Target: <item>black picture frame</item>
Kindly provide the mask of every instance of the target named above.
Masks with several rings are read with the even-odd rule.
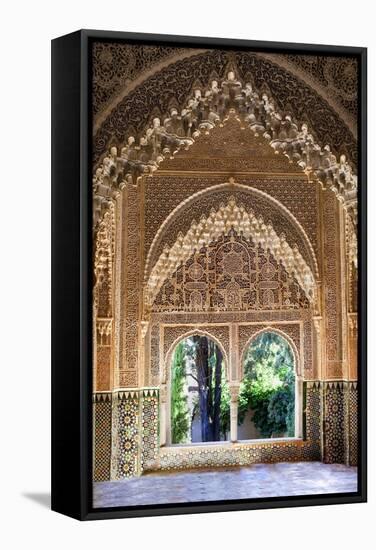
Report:
[[[366,502],[367,496],[367,358],[366,354],[367,310],[367,163],[367,48],[180,36],[87,30],[81,30],[52,40],[52,510],[84,520],[224,511]],[[91,389],[92,368],[91,333],[92,250],[91,139],[91,120],[90,43],[94,40],[124,40],[133,44],[143,43],[165,45],[222,48],[238,48],[264,52],[321,55],[350,55],[358,57],[360,70],[358,95],[360,106],[358,116],[359,180],[359,331],[358,346],[359,368],[359,442],[358,492],[350,493],[242,500],[139,506],[99,509],[92,506],[92,456]]]

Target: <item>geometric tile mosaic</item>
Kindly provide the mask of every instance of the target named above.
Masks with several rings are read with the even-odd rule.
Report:
[[[93,475],[94,481],[102,481],[110,479],[111,451],[111,410],[112,406],[111,399],[111,394],[96,394],[93,406],[93,423],[94,439],[95,443],[94,447],[95,451],[94,460]]]
[[[304,439],[261,440],[249,442],[227,443],[204,445],[159,447],[159,392],[157,388],[147,388],[120,392],[95,394],[94,403],[94,430],[95,444],[94,467],[94,481],[128,478],[138,476],[144,471],[175,471],[187,469],[240,466],[262,463],[320,461],[323,455],[323,462],[357,464],[357,384],[338,381],[334,382],[317,382],[304,382]],[[113,459],[111,476],[111,446]],[[111,442],[111,427],[114,435]]]
[[[322,416],[322,383],[317,381],[315,382],[304,382],[305,408],[304,414],[305,424],[304,429],[305,433],[305,439],[310,442],[312,455],[314,460],[321,460],[321,438]]]
[[[168,447],[160,449],[160,470],[177,470],[203,468],[220,467],[243,466],[258,463],[270,463],[300,461],[312,461],[317,460],[317,456],[316,449],[312,449],[311,443],[297,440],[265,442],[265,440],[261,443],[229,443],[218,445],[174,448],[175,447]]]
[[[345,401],[346,397],[346,392],[345,383],[341,381],[327,382],[324,385],[324,463],[346,463],[345,443],[346,405]]]
[[[348,400],[349,422],[349,466],[356,466],[358,462],[358,393],[357,382],[350,382],[348,392]]]
[[[157,464],[158,452],[158,390],[154,389],[146,389],[142,391],[141,411],[142,417],[142,431],[141,464],[142,470],[151,469],[155,469]]]
[[[117,472],[118,478],[131,477],[139,475],[139,459],[138,455],[139,447],[138,439],[139,433],[139,394],[135,391],[130,392],[123,392],[118,395],[118,457]]]

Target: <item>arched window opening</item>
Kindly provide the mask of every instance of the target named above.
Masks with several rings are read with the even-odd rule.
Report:
[[[287,340],[277,333],[270,331],[262,333],[251,341],[243,357],[243,370],[244,374],[239,393],[238,418],[238,440],[269,438],[296,437],[296,382],[293,351]]]
[[[228,385],[226,381],[223,354],[218,345],[210,338],[200,335],[193,335],[181,341],[176,345],[172,358],[170,399],[171,443],[176,444],[222,441],[228,440],[230,427],[230,395]]]

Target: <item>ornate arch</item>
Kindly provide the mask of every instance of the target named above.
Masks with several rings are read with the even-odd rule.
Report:
[[[321,88],[317,88],[311,78],[306,82],[305,73],[293,66],[289,66],[263,54],[246,51],[229,52],[216,49],[203,52],[195,49],[189,58],[173,61],[156,73],[152,73],[135,89],[120,100],[101,125],[94,138],[94,149],[95,163],[99,160],[113,139],[120,145],[131,135],[141,136],[144,129],[153,116],[166,116],[171,106],[182,108],[196,88],[204,89],[209,86],[211,80],[222,81],[226,76],[226,71],[234,70],[240,80],[244,82],[251,81],[258,90],[280,99],[279,109],[290,113],[299,125],[307,121],[315,132],[319,141],[324,144],[328,136],[331,136],[331,146],[338,156],[342,153],[347,154],[352,162],[356,164],[356,139],[338,111]]]
[[[100,42],[93,45],[94,92],[97,101],[94,106],[95,120],[94,132],[96,132],[109,116],[130,92],[143,85],[152,76],[182,60],[194,59],[197,55],[208,56],[210,49],[175,47],[148,45],[135,47],[129,44],[117,44]],[[273,66],[283,69],[287,75],[306,83],[320,96],[324,98],[349,128],[356,138],[356,105],[354,99],[354,89],[356,89],[357,74],[354,68],[356,62],[353,58],[345,57],[341,59],[344,74],[337,75],[333,69],[334,63],[339,61],[338,57],[296,56],[253,52],[247,52],[247,56],[272,62]],[[338,85],[338,75],[343,86]],[[231,54],[227,52],[226,57],[230,58]]]
[[[232,230],[241,235],[246,239],[252,239],[256,245],[260,245],[265,250],[269,250],[277,262],[281,262],[289,275],[293,275],[311,303],[315,301],[316,293],[315,277],[295,244],[292,248],[287,242],[284,235],[278,236],[271,223],[265,223],[261,217],[257,218],[254,212],[245,210],[244,206],[238,206],[234,197],[231,197],[227,205],[221,207],[217,212],[212,211],[208,217],[202,216],[199,223],[193,222],[189,231],[184,236],[181,232],[171,249],[167,245],[152,269],[146,283],[144,292],[146,307],[150,308],[163,284],[176,270],[178,266],[188,260],[194,251],[199,251],[203,246],[208,246],[210,242],[215,241],[222,235],[226,235]]]
[[[244,376],[244,360],[245,354],[251,343],[253,341],[262,334],[268,332],[272,332],[277,334],[287,341],[290,346],[293,353],[294,361],[294,365],[295,375],[300,378],[302,377],[301,359],[299,351],[297,348],[295,343],[291,336],[284,331],[272,325],[263,328],[257,331],[250,336],[240,351],[240,369],[239,367],[240,379],[242,380]]]
[[[229,182],[215,185],[197,192],[180,203],[167,217],[163,222],[157,232],[152,242],[146,258],[144,279],[147,281],[151,270],[158,258],[163,242],[163,236],[169,232],[171,223],[186,209],[196,202],[200,202],[204,196],[213,194],[219,191],[227,190],[233,193],[240,191],[251,194],[264,199],[275,207],[284,214],[290,223],[296,228],[296,232],[300,235],[308,253],[306,258],[309,262],[311,268],[316,277],[318,277],[318,264],[314,250],[306,232],[300,223],[292,213],[278,200],[261,190],[242,184],[236,182],[231,178]],[[205,217],[209,216],[208,212]]]
[[[292,162],[296,163],[311,177],[330,187],[342,202],[355,201],[357,189],[357,177],[345,156],[341,154],[339,159],[333,154],[329,145],[320,145],[305,123],[298,127],[298,123],[292,119],[291,115],[277,109],[277,102],[265,93],[260,94],[255,90],[250,82],[242,83],[231,70],[226,78],[220,84],[214,79],[209,88],[196,88],[194,95],[180,111],[174,106],[161,125],[160,117],[155,116],[151,125],[147,124],[137,141],[131,134],[119,153],[116,146],[112,147],[97,169],[94,178],[94,223],[98,221],[110,202],[114,200],[127,181],[134,182],[142,175],[152,174],[166,157],[175,155],[180,149],[189,147],[202,131],[208,132],[217,124],[222,122],[230,111],[236,112],[243,122],[249,126],[256,136],[261,135],[269,143],[276,153],[283,154]]]
[[[164,359],[162,377],[162,384],[167,383],[170,379],[171,364],[173,353],[178,343],[190,337],[195,335],[206,336],[217,344],[221,351],[223,356],[225,367],[225,374],[228,382],[230,378],[228,358],[228,349],[226,352],[226,347],[224,343],[215,335],[211,332],[210,327],[200,328],[193,328],[186,330],[176,338],[173,342],[169,347],[167,351],[164,355]],[[184,330],[184,327],[181,328]]]

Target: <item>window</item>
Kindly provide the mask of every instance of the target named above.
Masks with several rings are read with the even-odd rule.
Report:
[[[243,358],[243,379],[240,386],[238,410],[238,439],[246,440],[250,439],[292,437],[296,436],[296,383],[294,354],[291,346],[285,338],[277,333],[270,331],[260,334],[249,343]]]
[[[223,441],[228,439],[230,427],[230,396],[225,374],[223,353],[217,344],[210,338],[202,335],[193,335],[181,341],[176,346],[172,357],[170,397],[171,444],[180,444]]]

